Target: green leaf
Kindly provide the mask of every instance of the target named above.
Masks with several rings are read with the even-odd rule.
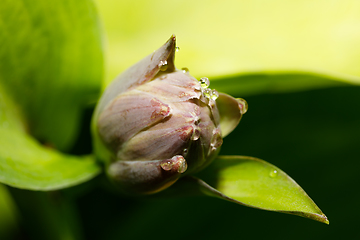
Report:
[[[292,1],[274,0],[244,1],[232,0],[208,2],[185,0],[180,4],[175,1],[166,3],[162,0],[146,1],[124,1],[96,0],[100,13],[103,17],[109,44],[109,52],[108,59],[109,67],[108,82],[125,69],[158,47],[172,33],[177,34],[179,50],[176,57],[176,66],[189,68],[191,75],[199,77],[211,77],[255,71],[283,70],[290,71],[307,71],[356,76],[356,81],[360,82],[360,69],[358,65],[360,58],[360,35],[358,29],[360,22],[360,16],[357,11],[360,7],[360,2],[355,0],[336,0],[331,2],[318,0]],[[152,13],[171,12],[168,16]]]
[[[0,128],[10,129],[15,130],[22,132],[25,132],[27,127],[26,126],[24,118],[20,110],[18,105],[11,99],[4,89],[0,81]],[[5,138],[7,136],[1,136],[1,138]]]
[[[220,119],[220,125],[222,136],[223,138],[233,131],[236,128],[240,121],[242,116],[247,110],[247,105],[245,101],[244,103],[245,105],[241,104],[238,100],[229,95],[222,93],[220,93],[218,98],[216,99],[216,103],[219,111]]]
[[[287,213],[302,216],[328,224],[329,222],[327,218],[300,186],[284,172],[275,166],[257,158],[241,156],[220,156],[207,168],[202,171],[199,175],[204,181],[197,179],[192,180],[199,186],[201,191],[207,195],[217,197],[243,205],[260,209]]]
[[[51,148],[40,145],[37,141],[27,134],[27,129],[17,105],[4,92],[0,84],[0,180],[1,182],[14,187],[35,190],[53,190],[67,187],[75,185],[90,179],[95,176],[101,171],[93,156],[72,156],[63,154]]]
[[[17,227],[18,217],[18,213],[14,202],[6,187],[2,184],[0,184],[0,213],[1,211],[0,218],[0,238],[3,239],[11,239],[10,237],[11,235]]]
[[[29,133],[44,142],[50,143],[59,149],[66,150],[73,144],[79,127],[79,119],[82,113],[81,109],[91,103],[95,103],[100,89],[103,70],[103,57],[101,33],[96,12],[92,1],[88,0],[73,1],[69,0],[58,0],[54,1],[40,0],[36,1],[26,0],[4,0],[0,6],[0,80],[6,92],[10,95],[20,108],[26,120]]]
[[[300,91],[304,91],[312,89],[325,88],[343,86],[360,85],[360,83],[356,77],[328,75],[312,72],[290,71],[291,72],[281,71],[265,71],[261,72],[256,72],[231,76],[225,76],[214,79],[211,82],[211,87],[216,89],[221,92],[236,96],[246,96],[267,93],[279,93]]]
[[[0,182],[14,187],[35,190],[41,190],[43,191],[59,189],[75,185],[91,179],[100,172],[100,168],[97,164],[93,156],[73,156],[62,154],[52,149],[43,147],[33,139],[25,134],[11,129],[0,128],[0,136],[7,136],[0,138]]]

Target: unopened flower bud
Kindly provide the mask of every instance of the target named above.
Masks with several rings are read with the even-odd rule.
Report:
[[[240,102],[228,95],[219,93],[215,90],[209,88],[210,83],[207,78],[196,79],[189,75],[188,71],[178,70],[174,67],[175,43],[175,36],[172,36],[162,47],[125,71],[110,84],[100,99],[93,118],[93,129],[95,152],[98,158],[106,162],[108,176],[124,191],[132,193],[154,193],[166,188],[172,184],[183,175],[198,171],[210,163],[217,155],[222,144],[222,138],[234,129],[239,122],[242,115],[241,111],[243,107]]]

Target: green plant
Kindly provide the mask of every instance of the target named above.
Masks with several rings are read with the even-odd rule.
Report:
[[[0,7],[1,24],[0,40],[0,181],[9,187],[1,186],[0,193],[7,210],[4,218],[9,225],[16,225],[13,213],[17,207],[24,216],[34,214],[29,208],[33,208],[41,222],[48,225],[48,232],[32,233],[47,238],[55,232],[59,239],[81,237],[80,227],[73,223],[77,219],[74,203],[82,194],[83,189],[91,188],[99,182],[110,188],[111,184],[102,178],[103,167],[92,154],[83,156],[79,144],[84,138],[78,141],[81,119],[85,122],[89,122],[90,116],[83,118],[85,109],[93,109],[101,91],[104,68],[103,36],[96,11],[92,2],[87,0],[75,1],[68,0],[55,2],[5,1]],[[211,82],[211,87],[238,97],[274,92],[284,93],[312,89],[355,85],[359,84],[358,69],[342,62],[342,65],[331,62],[319,63],[315,60],[311,61],[299,52],[292,53],[300,58],[293,62],[279,61],[273,64],[265,57],[262,63],[263,67],[256,68],[251,63],[237,62],[236,44],[231,44],[231,36],[229,36],[228,48],[219,45],[221,59],[225,50],[234,49],[234,53],[226,55],[228,62],[218,62],[213,58],[207,61],[205,56],[197,64],[188,51],[201,48],[193,53],[199,58],[204,53],[202,49],[212,42],[210,50],[217,52],[214,48],[217,36],[209,36],[207,40],[197,39],[188,44],[181,45],[180,64],[191,65],[191,73],[195,76],[200,76],[207,71],[215,78]],[[307,195],[291,178],[278,168],[262,160],[241,156],[219,156],[212,164],[193,176],[185,176],[168,189],[152,197],[165,199],[176,196],[212,196],[253,207],[305,216],[328,224],[327,218]],[[128,46],[122,56],[110,55],[109,73],[103,83],[103,89],[114,76],[149,52],[149,46],[157,47],[160,43],[153,43],[157,30],[146,35],[146,42],[140,26],[139,34],[122,41],[123,35],[109,39]],[[334,73],[322,73],[307,70],[314,68],[331,69]],[[302,121],[287,121],[293,128],[283,125],[290,130],[300,125]],[[260,54],[258,49],[249,51],[249,56],[254,52],[254,62]],[[148,7],[145,3],[136,11],[140,14]],[[125,26],[122,32],[131,32],[131,26]],[[349,58],[353,55],[347,54],[347,63],[357,62]],[[22,191],[15,188],[46,192],[34,192]],[[126,11],[129,3],[124,3],[122,11]],[[16,205],[7,194],[8,188]],[[104,9],[105,3],[99,3],[100,9]],[[236,149],[232,140],[229,148]],[[30,207],[26,205],[25,199],[32,203]],[[264,133],[255,131],[259,138]],[[269,69],[279,69],[282,71],[266,71]],[[235,131],[232,135],[232,139],[237,139]],[[349,45],[355,39],[350,36]],[[55,218],[48,215],[58,215],[62,217]],[[118,61],[110,61],[116,58],[122,58]],[[254,108],[249,100],[250,109]],[[196,9],[198,3],[192,3]],[[99,175],[94,181],[88,181]],[[134,41],[127,45],[126,41]],[[119,66],[113,67],[114,62]],[[111,24],[106,29],[111,29]]]

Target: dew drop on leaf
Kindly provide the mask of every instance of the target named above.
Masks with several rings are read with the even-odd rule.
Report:
[[[217,90],[213,89],[211,92],[211,99],[216,100],[219,96],[219,92],[218,94]]]
[[[166,162],[162,162],[160,165],[162,169],[166,171],[170,171],[171,170],[173,165],[171,161],[164,161]]]
[[[202,88],[208,88],[210,84],[210,82],[208,78],[206,77],[204,77],[199,80]]]
[[[189,73],[189,69],[185,67],[185,68],[180,69],[185,73]]]
[[[211,89],[205,88],[204,87],[203,92],[204,96],[209,99],[210,97],[211,99]]]
[[[191,138],[194,142],[195,141],[199,139],[201,133],[199,128],[197,126],[194,130],[193,134]]]
[[[178,171],[180,173],[184,173],[187,169],[187,164],[184,158],[182,158],[181,160],[180,158],[180,163],[179,163],[180,165]]]
[[[168,67],[168,64],[166,60],[162,61],[161,60],[159,64],[158,64],[160,71],[166,71]]]
[[[278,174],[277,170],[272,170],[269,174],[269,175],[271,178],[275,178]]]
[[[238,103],[240,108],[240,112],[241,114],[245,114],[246,113],[248,109],[248,105],[246,101],[247,100],[245,100],[241,98],[236,98],[236,99]]]
[[[221,133],[219,129],[214,129],[213,134],[210,145],[212,150],[215,150],[221,146],[223,142],[221,135]]]

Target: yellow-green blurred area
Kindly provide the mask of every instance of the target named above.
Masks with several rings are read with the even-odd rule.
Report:
[[[108,72],[106,80],[110,81],[123,70],[154,50],[173,33],[177,35],[180,50],[176,57],[177,68],[186,67],[190,69],[191,74],[197,77],[204,76],[213,77],[236,74],[246,72],[276,70],[299,70],[342,75],[345,79],[354,77],[359,83],[360,69],[357,64],[360,60],[360,2],[356,0],[309,0],[295,1],[273,0],[232,1],[228,0],[208,1],[179,0],[171,1],[156,0],[152,1],[137,1],[97,0],[97,4],[104,24],[108,42],[106,55]]]
[[[261,158],[283,170],[299,184],[329,218],[329,226],[305,218],[249,208],[214,198],[198,197],[164,198],[157,197],[131,198],[118,195],[103,175],[77,186],[83,180],[71,182],[69,189],[44,192],[17,189],[20,185],[25,188],[35,183],[29,178],[24,178],[17,184],[0,185],[0,239],[52,239],[57,240],[80,239],[179,239],[295,239],[360,239],[358,228],[359,217],[360,121],[360,0],[354,0],[170,0],[95,0],[103,36],[99,35],[96,11],[90,0],[61,0],[55,1],[5,0],[0,6],[0,43],[4,42],[11,47],[0,46],[0,88],[10,98],[7,103],[0,91],[0,129],[19,128],[26,138],[12,134],[13,138],[0,135],[0,140],[7,143],[0,146],[0,179],[15,181],[19,179],[17,175],[28,176],[19,170],[2,174],[9,166],[10,157],[18,156],[12,163],[12,169],[21,169],[30,176],[43,176],[40,171],[47,170],[44,184],[53,185],[69,178],[69,173],[87,168],[75,167],[87,163],[79,155],[92,153],[90,130],[91,115],[103,80],[103,88],[120,73],[162,45],[174,33],[177,37],[176,67],[180,69],[187,66],[194,77],[209,77],[213,88],[247,99],[249,109],[234,132],[225,138],[220,155],[245,155]],[[48,162],[39,160],[44,152],[56,151],[59,166],[50,157]],[[101,168],[89,158],[89,178],[97,174]],[[29,129],[23,130],[17,108],[24,113]],[[45,142],[59,142],[57,151]],[[30,127],[37,126],[38,134]],[[10,141],[17,136],[20,141]],[[73,158],[77,164],[68,163]],[[105,53],[105,65],[101,55]],[[9,11],[7,5],[15,10]]]

